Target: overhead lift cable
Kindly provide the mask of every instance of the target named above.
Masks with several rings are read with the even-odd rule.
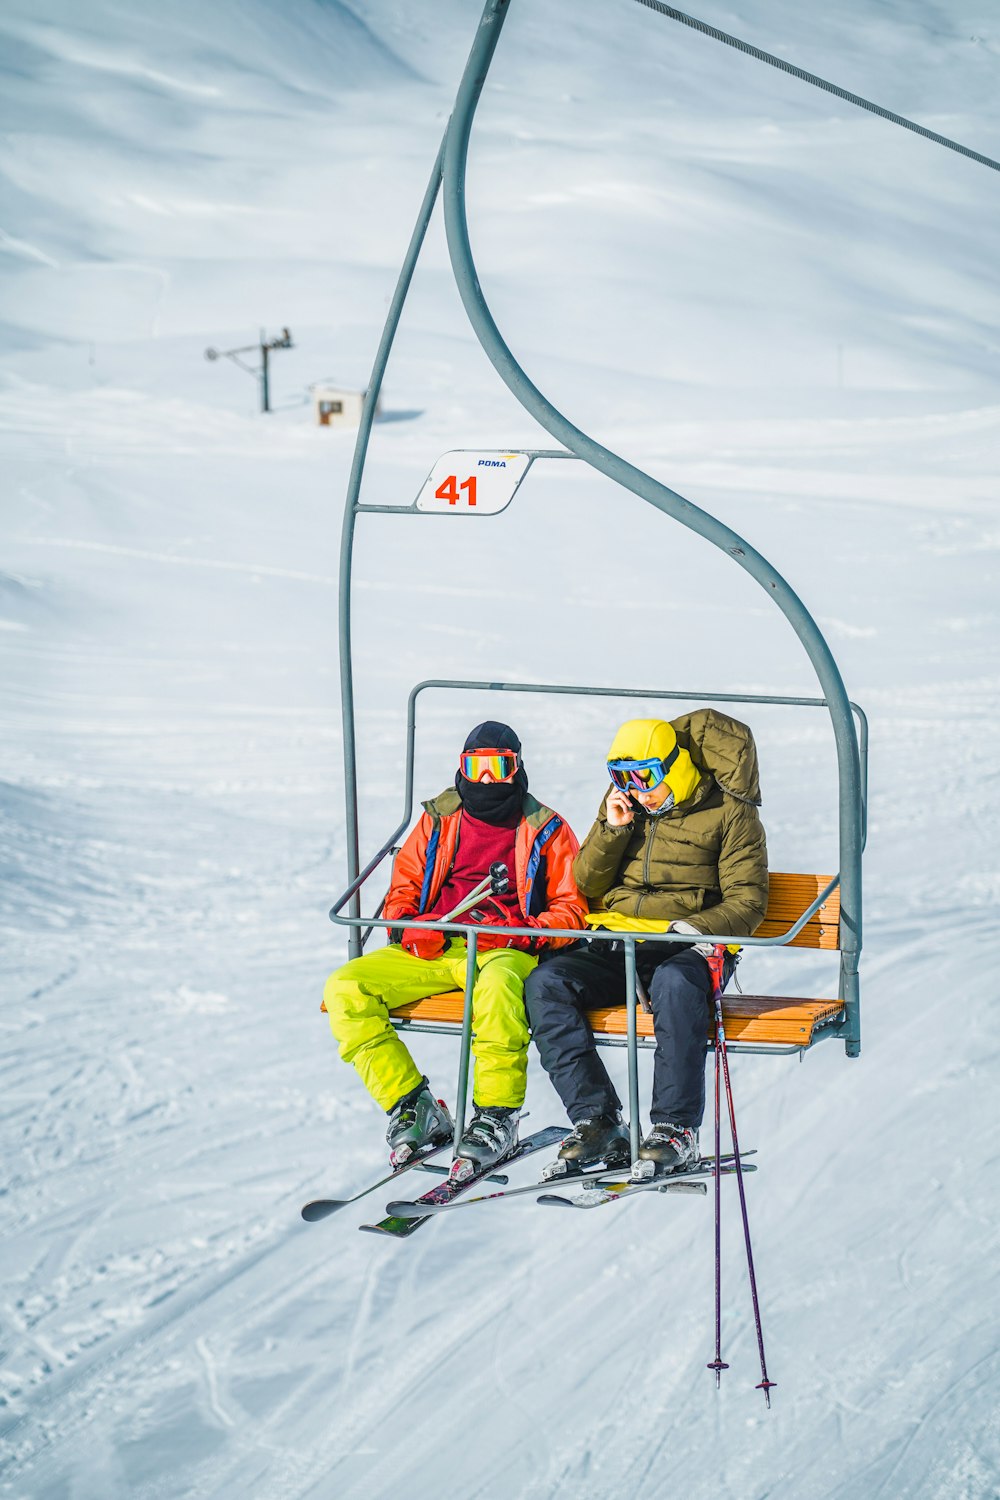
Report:
[[[765,51],[657,0],[638,0],[639,4],[701,32],[710,37],[832,94],[852,104],[967,157],[994,170],[1000,171],[1000,163],[965,146],[827,81]]]

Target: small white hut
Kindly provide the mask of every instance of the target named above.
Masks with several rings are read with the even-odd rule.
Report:
[[[357,428],[360,423],[365,395],[363,391],[350,390],[326,384],[320,384],[312,386],[312,396],[317,425]]]

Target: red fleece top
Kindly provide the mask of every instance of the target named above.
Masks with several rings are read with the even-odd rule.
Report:
[[[509,920],[512,925],[523,925],[516,889],[515,874],[515,853],[516,827],[497,827],[474,817],[463,808],[458,833],[458,840],[451,868],[434,903],[423,917],[442,916],[454,908],[488,873],[492,863],[501,859],[507,866],[511,877],[507,894],[494,898],[510,913]],[[471,920],[471,916],[467,914],[459,920]]]

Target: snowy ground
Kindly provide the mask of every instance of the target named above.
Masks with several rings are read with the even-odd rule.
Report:
[[[828,1044],[801,1064],[740,1057],[734,1068],[743,1139],[761,1151],[750,1194],[775,1408],[764,1411],[737,1240],[727,1235],[724,1387],[712,1385],[711,1207],[682,1199],[564,1218],[522,1203],[456,1215],[400,1247],[355,1233],[361,1211],[310,1229],[297,1216],[305,1197],[353,1190],[382,1163],[382,1119],[337,1057],[317,1008],[323,979],[344,949],[325,912],[344,875],[335,627],[338,526],[353,437],[312,428],[307,385],[328,376],[362,385],[479,9],[474,0],[176,4],[7,0],[0,17],[4,112],[0,390],[4,486],[0,624],[6,730],[0,773],[0,1115],[6,1180],[0,1196],[0,1495],[37,1500],[197,1496],[648,1500],[985,1500],[1000,1493],[995,975],[998,844],[997,177],[621,0],[515,0],[474,135],[470,194],[474,244],[495,316],[532,377],[574,421],[742,531],[787,576],[819,621],[873,727],[861,1061]],[[727,561],[594,476],[539,467],[509,512],[476,528],[365,516],[358,538],[356,616],[366,852],[396,824],[406,692],[422,676],[496,676],[721,691],[814,693],[808,662],[781,617]],[[704,18],[993,156],[1000,155],[1000,32],[990,7],[969,0],[832,0],[821,19],[784,0],[727,9],[711,0]],[[445,448],[534,442],[539,432],[500,386],[464,322],[436,229],[390,370],[365,499],[408,499]],[[417,752],[421,795],[444,786],[464,727],[502,711],[521,731],[533,788],[584,832],[601,793],[601,756],[623,704],[429,697]],[[835,867],[831,734],[815,711],[754,712],[774,869]],[[274,357],[275,414],[260,418],[249,378],[202,355],[290,325],[297,348]],[[831,967],[792,953],[746,960],[748,989],[833,983]],[[454,1095],[452,1044],[414,1039],[434,1084]],[[554,1094],[536,1067],[529,1083],[533,1123],[559,1122]]]

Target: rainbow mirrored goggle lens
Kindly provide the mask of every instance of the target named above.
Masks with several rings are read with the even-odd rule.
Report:
[[[490,749],[483,749],[464,753],[460,757],[459,769],[462,775],[471,782],[479,782],[488,773],[495,782],[508,782],[516,775],[518,768],[518,755],[513,751]]]
[[[639,760],[619,760],[608,763],[608,772],[614,784],[621,789],[629,791],[648,791],[656,788],[662,783],[677,757],[677,746],[666,759],[654,758]]]

